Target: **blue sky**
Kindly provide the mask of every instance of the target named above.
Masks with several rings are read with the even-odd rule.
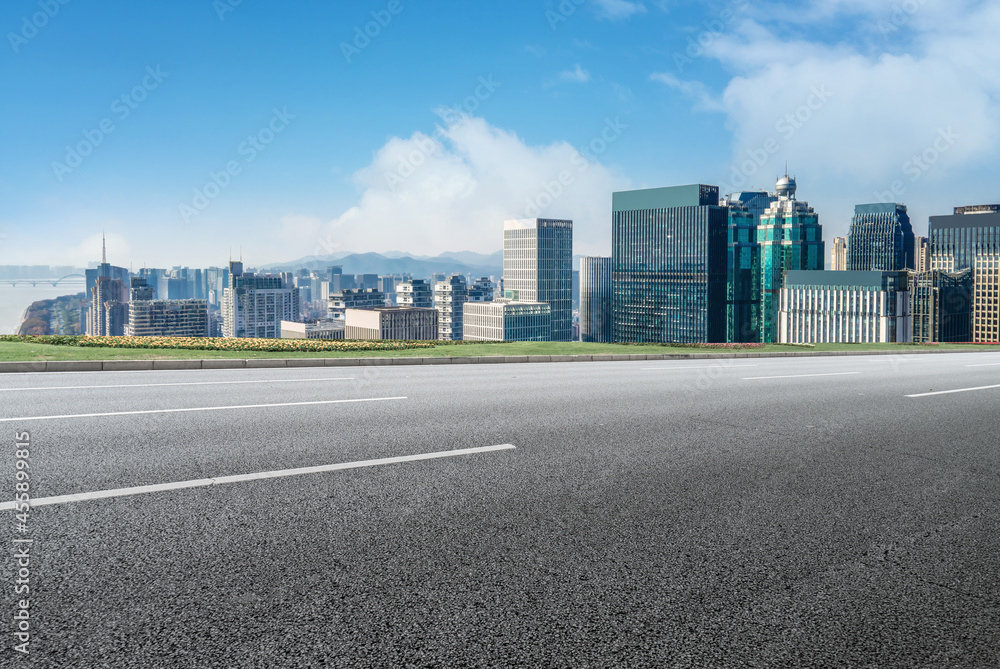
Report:
[[[870,0],[685,2],[680,0],[510,0],[504,3],[410,0],[281,3],[262,0],[175,0],[168,2],[9,0],[0,9],[0,82],[0,264],[81,264],[98,259],[101,231],[107,231],[111,261],[138,266],[219,265],[239,246],[251,265],[337,251],[490,252],[500,248],[503,219],[533,215],[575,219],[576,253],[608,253],[612,190],[702,182],[736,188],[771,187],[786,162],[799,181],[799,196],[817,209],[828,240],[845,233],[854,204],[892,198],[908,205],[918,234],[930,216],[963,204],[998,202],[997,171],[1000,7],[972,0]]]

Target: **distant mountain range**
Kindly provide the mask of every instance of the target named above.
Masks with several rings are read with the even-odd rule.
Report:
[[[309,256],[293,261],[260,266],[261,271],[290,272],[302,269],[325,271],[332,265],[341,265],[345,274],[371,274],[388,275],[409,274],[416,278],[425,278],[438,273],[449,274],[456,273],[475,276],[492,276],[499,279],[503,272],[503,251],[498,251],[488,255],[469,251],[443,253],[438,256],[409,255],[403,252],[393,251],[380,253],[363,253],[341,252],[323,256]],[[573,271],[579,271],[581,255],[573,255]]]
[[[365,273],[384,275],[410,274],[417,278],[428,277],[436,273],[458,273],[470,275],[499,277],[502,273],[503,261],[503,252],[499,251],[492,254],[482,254],[469,251],[443,253],[439,256],[413,256],[402,252],[372,253],[338,253],[322,256],[309,256],[294,261],[260,266],[264,269],[276,271],[294,271],[299,269],[326,270],[332,265],[341,265],[345,274],[361,274]]]

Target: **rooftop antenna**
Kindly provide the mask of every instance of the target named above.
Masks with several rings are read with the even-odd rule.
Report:
[[[107,264],[106,253],[106,237],[104,232],[102,230],[102,264]]]

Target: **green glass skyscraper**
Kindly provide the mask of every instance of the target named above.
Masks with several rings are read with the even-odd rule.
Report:
[[[722,343],[727,338],[727,249],[729,210],[720,204],[718,186],[695,185],[613,193],[612,266],[613,337],[616,342]]]
[[[727,343],[758,342],[760,337],[761,274],[760,263],[760,245],[757,240],[757,216],[747,207],[737,202],[729,202],[727,276]]]
[[[776,185],[778,200],[771,205],[762,216],[757,231],[761,257],[761,321],[760,342],[776,344],[779,340],[779,322],[780,294],[787,272],[795,270],[824,270],[825,248],[818,216],[808,204],[796,200],[797,183],[786,174]]]

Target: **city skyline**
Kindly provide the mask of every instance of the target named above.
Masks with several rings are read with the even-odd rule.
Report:
[[[449,248],[488,253],[499,249],[493,222],[526,216],[576,220],[577,255],[608,255],[612,191],[684,183],[717,183],[724,192],[769,187],[785,167],[804,184],[830,238],[846,235],[854,204],[883,201],[907,204],[917,235],[925,232],[931,215],[945,215],[956,204],[998,200],[987,158],[1000,138],[994,126],[999,84],[991,75],[1000,57],[988,36],[1000,23],[1000,11],[984,2],[923,2],[910,13],[888,2],[791,3],[663,3],[604,0],[577,4],[516,1],[499,8],[376,2],[362,6],[281,8],[191,1],[150,9],[113,1],[96,8],[62,3],[41,28],[33,25],[38,3],[13,3],[0,10],[7,40],[5,76],[11,88],[37,94],[0,103],[11,124],[0,132],[9,159],[0,169],[0,264],[83,265],[99,251],[101,229],[123,264],[162,266],[186,249],[186,265],[215,265],[234,241],[263,263],[342,251],[387,252],[404,248],[425,255]],[[446,30],[466,57],[457,60],[424,39],[431,29]],[[265,49],[254,37],[263,25],[269,28]],[[471,28],[489,22],[490,36]],[[344,105],[343,91],[358,92]],[[175,46],[182,33],[189,49]]]

